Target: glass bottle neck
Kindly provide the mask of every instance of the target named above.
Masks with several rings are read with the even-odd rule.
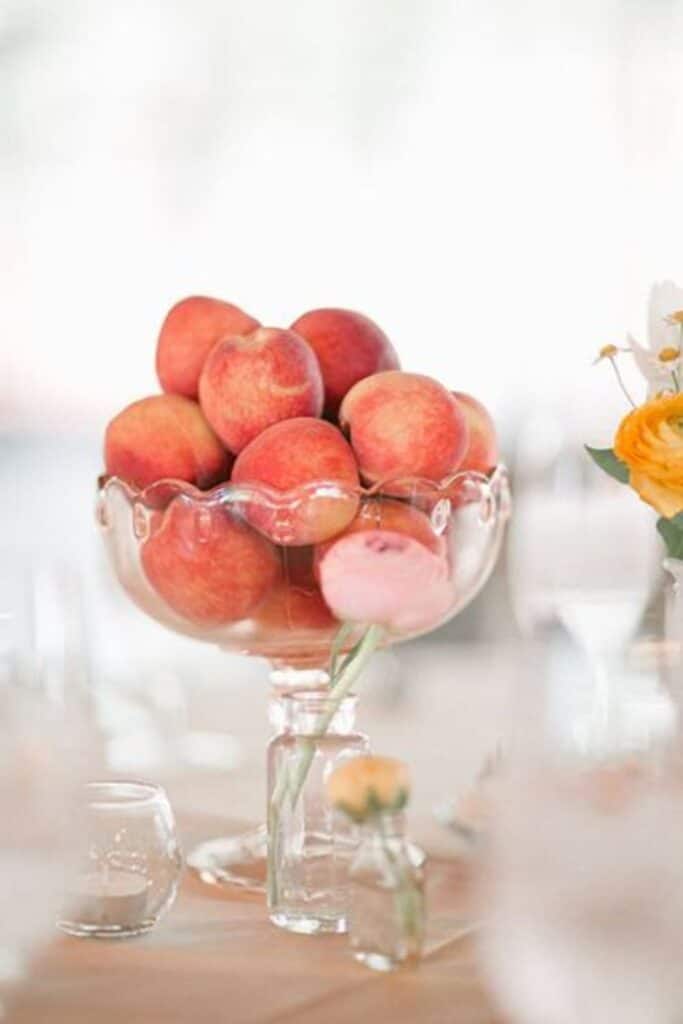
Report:
[[[319,733],[342,735],[352,732],[355,724],[357,698],[353,695],[345,697],[339,702],[330,699],[329,690],[297,692],[289,695],[283,699],[282,703],[284,711],[285,729],[291,733],[303,735],[315,735]]]
[[[374,815],[360,826],[361,837],[371,839],[401,839],[405,837],[405,815],[401,812],[381,812]]]
[[[279,668],[272,671],[270,675],[271,691],[268,707],[268,719],[273,730],[276,735],[289,729],[289,711],[287,698],[295,694],[309,691],[315,693],[323,693],[330,682],[329,674],[325,670],[319,669],[304,670],[289,668]]]

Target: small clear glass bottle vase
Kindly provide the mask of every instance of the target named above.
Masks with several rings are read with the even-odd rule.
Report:
[[[361,826],[360,843],[350,871],[349,936],[352,953],[357,960],[376,970],[390,971],[404,964],[416,963],[420,958],[423,946],[425,925],[424,870],[425,852],[406,839],[403,814],[378,811]]]
[[[330,803],[326,793],[326,780],[344,759],[368,752],[368,740],[364,734],[354,731],[357,697],[347,696],[337,707],[324,691],[304,691],[283,697],[285,720],[283,731],[271,740],[268,750],[268,907],[271,921],[282,928],[305,934],[346,931],[349,890],[349,869],[358,845],[357,829]]]

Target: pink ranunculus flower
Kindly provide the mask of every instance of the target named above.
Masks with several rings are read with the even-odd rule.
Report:
[[[453,600],[453,591],[446,559],[434,554],[419,542],[404,534],[378,529],[349,534],[336,541],[325,553],[319,565],[320,584],[326,602],[336,617],[342,620],[383,626],[395,632],[412,632],[436,626],[447,612]]]

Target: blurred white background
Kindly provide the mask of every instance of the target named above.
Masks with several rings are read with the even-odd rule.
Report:
[[[646,296],[652,279],[683,279],[683,61],[682,0],[123,0],[2,0],[0,7],[0,469],[0,542],[4,565],[19,562],[80,581],[67,588],[84,623],[81,646],[128,674],[165,659],[197,668],[195,645],[171,636],[126,606],[102,568],[92,509],[103,427],[124,404],[156,389],[153,346],[166,308],[185,294],[204,293],[234,301],[268,324],[287,324],[304,310],[324,303],[362,309],[378,321],[395,341],[405,368],[428,372],[483,399],[497,416],[505,451],[513,457],[519,424],[545,435],[544,417],[528,420],[541,399],[572,438],[606,444],[624,403],[606,367],[588,368],[598,346],[644,332]]]
[[[641,328],[648,285],[654,277],[683,277],[681,181],[683,174],[683,5],[677,0],[281,0],[4,0],[0,8],[0,201],[3,215],[0,407],[3,430],[38,433],[99,431],[117,407],[155,388],[152,348],[166,307],[186,293],[209,293],[235,301],[269,324],[286,322],[319,303],[359,307],[379,321],[395,341],[406,367],[437,375],[455,387],[472,390],[506,413],[538,390],[562,392],[599,345]]]

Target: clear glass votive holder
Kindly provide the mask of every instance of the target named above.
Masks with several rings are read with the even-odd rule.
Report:
[[[151,930],[175,901],[183,863],[171,806],[163,789],[153,784],[122,781],[91,782],[84,786],[80,814],[73,826],[83,831],[77,844],[82,853],[68,876],[62,913],[57,926],[67,934],[79,937],[122,938],[140,935]]]

